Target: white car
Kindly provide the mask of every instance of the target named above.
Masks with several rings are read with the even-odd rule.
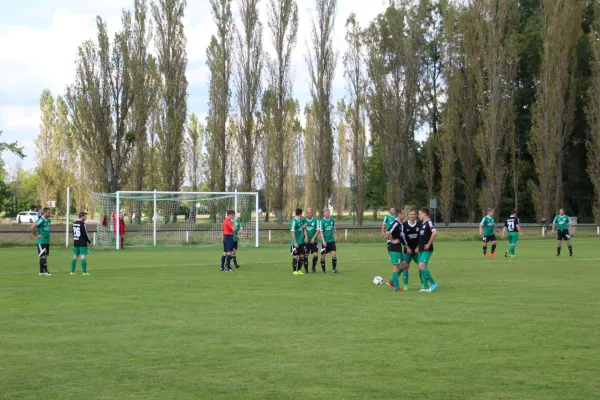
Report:
[[[39,216],[37,212],[29,211],[25,212],[21,212],[17,215],[16,222],[20,224],[21,223],[34,223],[38,220]]]

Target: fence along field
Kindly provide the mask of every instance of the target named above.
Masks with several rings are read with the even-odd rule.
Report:
[[[350,223],[338,223],[338,243],[376,243],[384,240],[381,235],[381,226],[379,222],[375,222],[360,227],[354,226]],[[0,247],[19,247],[33,245],[34,241],[29,230],[29,224],[0,224]],[[478,224],[458,224],[447,227],[442,224],[438,224],[439,233],[437,241],[476,241],[480,240]],[[262,222],[259,228],[259,245],[289,245],[289,227],[285,224],[275,224]],[[547,235],[542,235],[543,224],[522,224],[524,235],[520,240],[527,240],[545,238],[549,240],[554,240],[550,227],[547,228]],[[214,247],[214,245],[206,245],[206,240],[202,240],[201,235],[215,235],[210,233],[210,229],[206,229],[209,225],[198,222],[194,230],[189,230],[189,240],[184,245],[198,245],[204,247]],[[51,245],[56,246],[65,246],[65,222],[52,224]],[[575,226],[575,237],[594,237],[600,235],[600,227],[593,224],[580,224]],[[180,233],[173,224],[173,228],[162,228],[157,234],[157,247],[165,246],[171,235]],[[88,233],[94,238],[99,223],[93,220],[88,223]],[[239,244],[244,247],[254,247],[254,240],[244,240],[243,232]],[[127,224],[127,233],[137,233],[139,228],[136,224]],[[126,244],[128,246],[126,233]]]

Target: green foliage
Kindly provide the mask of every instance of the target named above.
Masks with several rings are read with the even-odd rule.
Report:
[[[372,154],[366,159],[365,167],[366,175],[366,208],[370,208],[375,210],[387,207],[386,194],[386,187],[387,181],[385,173],[382,147],[380,139],[376,138],[371,143]]]
[[[8,151],[16,155],[22,159],[26,157],[23,152],[23,146],[19,147],[17,141],[11,143],[5,142],[0,142],[0,157],[4,151]],[[3,131],[0,131],[0,136],[2,135]]]

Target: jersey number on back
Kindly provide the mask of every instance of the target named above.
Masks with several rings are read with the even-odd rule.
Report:
[[[79,239],[81,235],[80,227],[76,226],[73,226],[73,231],[74,237],[75,239]]]

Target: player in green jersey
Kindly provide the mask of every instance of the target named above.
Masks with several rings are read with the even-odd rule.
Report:
[[[382,225],[382,236],[387,237],[387,233],[396,219],[396,211],[394,207],[389,208],[389,214],[385,216]],[[388,238],[387,242],[389,245],[390,241]]]
[[[569,256],[573,256],[573,251],[571,243],[572,227],[571,221],[568,215],[566,215],[564,209],[560,208],[558,216],[557,214],[553,222],[553,227],[552,232],[554,233],[556,227],[557,230],[557,256],[560,256],[562,244],[563,240],[567,241],[569,252]]]
[[[236,218],[233,222],[233,247],[232,256],[231,260],[232,260],[235,266],[235,268],[239,268],[240,267],[238,263],[237,262],[236,254],[237,254],[238,245],[238,241],[240,234],[243,230],[243,227],[240,221]]]
[[[42,216],[38,219],[36,223],[31,226],[31,231],[36,240],[36,247],[39,259],[39,264],[40,270],[39,275],[49,276],[52,274],[48,271],[47,258],[50,253],[50,228],[51,222],[50,217],[51,213],[50,208],[44,208],[42,212]]]
[[[495,252],[497,240],[496,235],[497,231],[495,221],[495,210],[489,207],[487,216],[484,216],[480,224],[479,230],[479,234],[483,237],[483,257],[486,257],[487,247],[489,242],[492,242],[492,248],[490,256],[495,258],[496,256]]]
[[[302,221],[303,226],[305,227],[307,239],[306,246],[306,254],[304,260],[304,264],[305,272],[308,273],[308,258],[309,254],[312,254],[312,273],[316,273],[316,266],[318,262],[319,248],[318,244],[319,232],[318,228],[319,222],[317,218],[313,216],[312,208],[306,208],[306,217]],[[325,269],[323,267],[323,273],[325,273]]]
[[[513,210],[510,216],[505,223],[502,234],[501,239],[503,239],[506,232],[508,231],[508,237],[510,245],[509,249],[505,253],[505,257],[508,257],[509,253],[513,258],[515,255],[515,248],[518,243],[519,235],[523,236],[520,227],[520,222],[518,217],[517,219],[517,214],[516,210]]]
[[[295,275],[304,275],[302,268],[303,261],[305,254],[306,232],[302,223],[302,215],[303,211],[301,208],[297,208],[295,214],[295,218],[293,218],[290,224],[290,238],[292,259],[293,273]]]
[[[319,229],[322,245],[321,254],[322,252],[321,263],[322,268],[325,272],[326,260],[326,255],[331,252],[332,258],[332,263],[333,273],[340,273],[337,269],[336,244],[337,234],[334,218],[330,216],[330,212],[329,208],[324,208],[324,217],[319,222]]]

